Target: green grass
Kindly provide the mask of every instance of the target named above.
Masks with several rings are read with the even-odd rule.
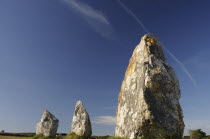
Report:
[[[0,136],[0,139],[32,139],[32,137],[23,137],[9,136]]]
[[[71,132],[71,133],[64,137],[64,139],[83,139],[83,136],[80,136],[76,134],[73,132]]]
[[[112,136],[112,137],[107,138],[110,139],[127,139],[129,138],[119,137]]]
[[[39,135],[35,135],[35,136],[31,138],[34,139],[61,139],[58,137],[48,137],[41,134],[37,134]]]
[[[0,139],[60,139],[57,137],[53,138],[42,136],[44,135],[36,135],[33,137],[24,137],[10,136],[0,136]]]

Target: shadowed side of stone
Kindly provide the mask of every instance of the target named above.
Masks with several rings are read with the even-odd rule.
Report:
[[[182,110],[179,103],[180,96],[180,92],[179,83],[175,73],[171,66],[167,62],[164,56],[160,42],[158,38],[154,35],[150,34],[147,34],[141,38],[141,42],[135,49],[129,62],[122,85],[120,91],[118,99],[117,118],[115,133],[116,136],[134,138],[143,138],[141,137],[156,138],[161,137],[170,138],[181,139],[183,134],[184,126],[183,118],[182,114]]]
[[[84,137],[87,138],[91,137],[92,133],[91,122],[89,116],[89,114],[87,113],[85,108],[82,102],[80,101],[79,100],[76,104],[74,114],[72,121],[72,128],[71,132],[77,133],[76,134]]]
[[[55,137],[56,135],[59,123],[59,120],[53,116],[50,112],[45,110],[42,116],[41,121],[41,122],[36,125],[36,134],[43,134],[45,136]]]

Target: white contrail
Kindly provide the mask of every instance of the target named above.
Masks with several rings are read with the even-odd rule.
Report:
[[[124,3],[123,3],[119,0],[118,1],[122,8],[134,18],[140,25],[146,33],[149,33],[148,29],[144,26],[144,25],[134,13],[127,7],[126,7]]]
[[[185,74],[186,72],[186,74],[192,82],[195,87],[198,88],[198,86],[195,79],[194,79],[187,69],[181,61],[177,58],[163,45],[163,47],[169,55],[180,67],[183,71]],[[123,3],[122,4],[121,0],[118,0],[118,2],[124,10],[128,13],[136,20],[146,33],[149,33],[148,29],[147,29],[137,16]]]
[[[165,48],[163,44],[162,43],[163,47],[169,55],[169,57],[170,55],[172,59],[176,62],[177,62],[177,63],[181,68],[187,75],[190,79],[196,88],[198,88],[197,82],[196,81],[189,72],[181,61],[176,58],[166,47]]]

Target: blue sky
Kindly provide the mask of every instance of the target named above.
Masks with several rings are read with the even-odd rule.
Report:
[[[60,121],[58,132],[69,132],[75,104],[77,100],[82,100],[92,120],[93,134],[100,135],[113,134],[115,126],[114,120],[117,103],[117,98],[123,77],[133,50],[138,43],[145,32],[135,18],[132,17],[120,4],[117,0],[107,0],[102,1],[92,0],[88,1],[82,0],[21,0],[17,1],[11,0],[0,0],[0,112],[0,130],[4,130],[10,132],[35,132],[35,126],[40,120],[43,110],[47,109],[55,115]],[[185,133],[190,129],[201,128],[210,135],[210,94],[209,90],[210,74],[210,50],[209,46],[210,42],[210,14],[209,1],[183,0],[170,1],[166,0],[160,0],[154,1],[150,0],[144,1],[135,0],[131,1],[125,0],[121,0],[135,15],[144,25],[149,31],[157,35],[165,46],[175,57],[174,59],[166,50],[165,53],[166,57],[175,70],[180,81],[182,96],[180,102],[183,108],[184,118],[186,126]],[[185,73],[187,68],[188,75]],[[179,59],[178,63],[175,59]]]

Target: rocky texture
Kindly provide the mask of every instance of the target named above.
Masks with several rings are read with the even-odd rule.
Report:
[[[141,38],[141,42],[135,49],[129,62],[121,88],[118,99],[117,118],[115,133],[116,136],[133,138],[137,138],[148,137],[152,139],[160,137],[181,139],[183,134],[184,125],[182,113],[182,110],[179,103],[180,96],[180,92],[179,83],[176,76],[174,71],[171,67],[167,62],[164,56],[159,39],[155,35],[147,34]]]
[[[82,136],[86,138],[87,138],[91,137],[92,133],[92,131],[90,119],[88,113],[87,113],[85,108],[82,102],[80,101],[79,100],[76,104],[74,114],[72,121],[72,130],[70,130],[78,135]]]
[[[55,137],[57,132],[59,121],[59,120],[54,117],[49,111],[45,110],[42,116],[41,121],[41,122],[37,124],[36,129],[36,134],[43,134],[45,136]]]

